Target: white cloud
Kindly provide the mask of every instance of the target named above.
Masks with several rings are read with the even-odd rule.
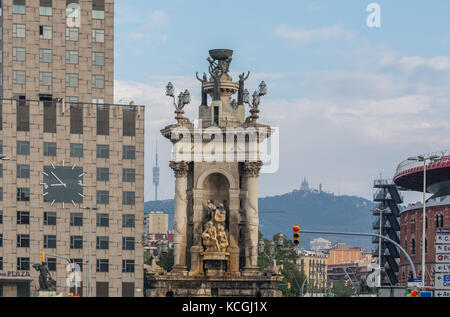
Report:
[[[357,38],[356,34],[351,30],[345,28],[339,25],[325,26],[320,28],[307,30],[303,28],[294,28],[284,25],[276,26],[274,31],[276,35],[280,37],[290,41],[296,44],[306,45],[314,42],[318,42],[330,40],[341,40],[352,41]]]
[[[165,11],[160,10],[156,10],[154,11],[149,13],[149,22],[152,26],[156,26],[160,27],[169,25],[170,19],[168,15]]]

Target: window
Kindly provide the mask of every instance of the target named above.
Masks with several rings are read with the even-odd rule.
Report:
[[[105,64],[105,54],[102,52],[93,52],[92,55],[92,65],[95,66],[104,66]]]
[[[40,0],[40,15],[43,16],[52,16],[52,0]]]
[[[133,260],[122,260],[122,273],[134,273],[135,271],[134,266],[135,268],[135,261]]]
[[[57,244],[57,240],[55,235],[44,235],[44,248],[47,249],[55,249]]]
[[[70,73],[66,74],[66,87],[78,87],[79,83],[78,85],[79,78],[78,74],[77,74]]]
[[[81,213],[71,213],[70,218],[70,226],[76,227],[80,227],[83,226],[83,214]]]
[[[123,182],[135,182],[135,169],[123,169]]]
[[[83,108],[81,104],[72,103],[70,106],[70,128],[71,134],[83,134]]]
[[[50,49],[40,49],[40,62],[47,63],[52,63],[52,50]]]
[[[97,105],[97,135],[109,135],[109,106]]]
[[[66,51],[66,64],[78,64],[79,62],[79,52],[77,51]]]
[[[13,84],[23,85],[26,84],[26,72],[24,71],[17,70],[13,70]]]
[[[13,37],[20,38],[25,38],[26,36],[26,25],[24,24],[13,24]]]
[[[13,47],[13,60],[16,61],[25,61],[26,59],[26,48],[22,47]]]
[[[107,282],[96,282],[96,297],[101,298],[109,297],[109,283]]]
[[[109,237],[97,237],[96,242],[96,249],[99,250],[108,250],[109,248]]]
[[[14,0],[13,3],[13,14],[25,14],[26,10],[25,5],[25,0]]]
[[[52,272],[56,272],[57,268],[57,259],[55,258],[47,258],[47,262],[48,270]]]
[[[77,28],[66,28],[66,41],[78,41],[79,39],[79,29]]]
[[[127,228],[134,228],[135,226],[135,215],[127,214],[126,214],[122,216],[123,223],[122,227]]]
[[[135,146],[123,146],[123,159],[135,159]]]
[[[17,225],[29,225],[30,223],[30,213],[25,211],[17,211]]]
[[[30,189],[28,188],[17,188],[17,201],[20,202],[29,202],[30,200]]]
[[[93,0],[92,14],[92,18],[95,19],[104,19],[105,13],[105,1],[103,0]]]
[[[3,234],[0,234],[0,247],[3,247]]]
[[[3,257],[0,257],[0,271],[4,270],[3,269]],[[2,286],[1,284],[0,287],[0,297],[3,297],[2,288],[1,290]]]
[[[40,72],[40,85],[43,86],[52,86],[52,72]]]
[[[109,168],[97,168],[97,181],[109,181]]]
[[[19,257],[21,258],[17,258],[17,270],[20,271],[29,271],[30,269],[30,259],[27,257]]]
[[[17,155],[30,155],[30,143],[27,141],[17,141]]]
[[[135,192],[123,192],[123,205],[135,205]]]
[[[57,221],[57,217],[56,212],[44,212],[44,225],[49,226],[56,226]]]
[[[0,178],[4,177],[3,176],[3,164],[0,164]]]
[[[103,89],[105,88],[105,84],[104,75],[92,75],[92,88]]]
[[[95,42],[100,43],[104,43],[105,31],[102,29],[93,29],[92,32],[92,41]]]
[[[70,239],[70,248],[73,249],[82,249],[83,247],[83,237],[81,236],[71,236]]]
[[[28,132],[29,130],[30,115],[29,114],[29,103],[25,101],[21,100],[18,100],[16,110],[17,108],[17,112],[16,117],[17,115],[16,123],[17,127],[17,131],[23,131]]]
[[[70,147],[71,153],[71,157],[76,157],[80,158],[83,157],[83,144],[71,144],[71,149]]]
[[[57,152],[57,147],[56,143],[54,143],[48,142],[50,143],[44,142],[44,156],[46,156],[55,157]]]
[[[20,234],[18,235],[17,236],[17,248],[29,248],[30,246],[30,235],[24,234]]]
[[[130,283],[124,282],[122,284],[122,297],[125,298],[134,298],[135,296],[135,291],[134,293],[135,287],[135,283],[131,282]]]
[[[411,246],[411,254],[415,255],[416,251],[415,239],[412,239]]]
[[[97,204],[105,204],[105,205],[109,204],[109,191],[97,191],[96,197],[97,199]]]
[[[105,103],[103,98],[93,98],[92,101],[93,104],[99,104],[103,105]]]
[[[108,159],[109,157],[109,145],[97,145],[97,158],[103,158]]]
[[[130,108],[124,107],[123,112],[123,136],[135,136],[136,116],[136,112],[134,108]]]
[[[52,40],[52,26],[42,26],[41,24],[39,31],[40,29],[40,39]]]
[[[3,201],[3,187],[0,187],[0,201]]]
[[[17,178],[22,178],[29,179],[30,177],[30,166],[28,165],[17,165]]]
[[[44,109],[44,133],[56,133],[56,103],[54,102],[45,102],[43,103]],[[51,73],[50,72],[50,77],[51,77]],[[50,79],[51,82],[51,78]]]
[[[97,213],[96,218],[97,227],[109,227],[109,214],[98,214]]]
[[[109,272],[109,260],[107,259],[97,259],[96,264],[96,271],[99,272]]]
[[[135,238],[133,237],[123,237],[122,241],[123,243],[122,250],[135,250]]]
[[[3,212],[4,211],[0,210],[0,224],[3,224]]]

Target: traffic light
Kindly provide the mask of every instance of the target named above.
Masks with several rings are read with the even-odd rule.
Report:
[[[414,289],[412,290],[408,290],[407,298],[408,297],[419,297],[420,294],[418,293],[420,292]]]
[[[300,227],[299,225],[295,225],[294,227],[293,225],[293,240],[294,246],[299,246],[300,244]]]
[[[345,283],[345,287],[348,287],[348,280],[346,280]]]
[[[41,263],[46,263],[46,259],[45,252],[41,252]]]

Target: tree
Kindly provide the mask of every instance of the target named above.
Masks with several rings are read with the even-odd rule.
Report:
[[[160,259],[157,263],[158,265],[168,272],[169,272],[172,270],[174,263],[174,249],[172,248],[170,249],[169,249],[167,253],[163,253],[160,255]]]

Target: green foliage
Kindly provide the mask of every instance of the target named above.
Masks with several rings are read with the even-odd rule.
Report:
[[[305,278],[304,274],[298,271],[295,262],[297,255],[293,247],[292,241],[284,237],[282,245],[277,245],[279,237],[276,235],[272,238],[275,243],[275,252],[274,256],[276,260],[276,265],[282,265],[283,269],[280,271],[283,278],[278,288],[282,291],[284,297],[299,297],[301,294],[301,288]],[[270,252],[270,247],[271,241],[263,238],[262,234],[260,232],[260,238],[262,238],[265,245],[265,249],[263,254],[259,254],[258,259],[258,265],[261,271],[271,267]]]
[[[144,255],[144,264],[149,265],[151,265],[153,257],[152,253],[150,252],[145,252]]]
[[[174,263],[174,249],[172,248],[170,249],[169,249],[167,253],[165,253],[161,254],[160,259],[157,263],[157,264],[168,272],[169,272],[172,270]]]
[[[350,285],[350,283],[349,281],[347,288],[345,285],[345,281],[335,281],[334,284],[333,290],[335,294],[336,297],[351,297],[353,294],[354,296],[354,291]]]

